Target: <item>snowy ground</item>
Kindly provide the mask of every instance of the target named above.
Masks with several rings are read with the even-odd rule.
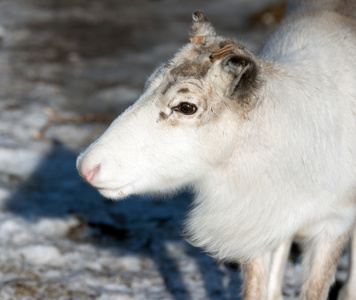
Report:
[[[138,97],[147,77],[157,64],[167,58],[186,42],[191,13],[197,9],[204,10],[222,34],[237,37],[255,51],[267,37],[270,27],[250,23],[250,17],[266,5],[276,1],[221,0],[217,1],[137,0],[1,0],[0,5],[0,300],[31,299],[170,299],[174,300],[223,299],[237,299],[241,281],[236,266],[227,266],[208,257],[201,249],[193,248],[181,238],[180,229],[190,202],[190,194],[184,193],[169,200],[135,197],[122,202],[107,201],[81,180],[75,169],[76,156],[107,127],[107,123],[94,122],[59,124],[49,127],[40,140],[35,139],[55,112],[65,118],[82,116],[88,113],[103,114],[108,117],[115,117]],[[300,265],[289,262],[285,278],[284,293],[287,299],[295,299],[300,273]],[[347,262],[343,257],[338,274],[338,281],[344,280]]]

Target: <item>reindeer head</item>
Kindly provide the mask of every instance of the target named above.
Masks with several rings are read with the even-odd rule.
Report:
[[[117,199],[131,194],[160,191],[168,191],[200,180],[210,172],[229,162],[237,145],[236,141],[241,125],[259,101],[259,91],[261,87],[261,63],[239,43],[216,35],[214,28],[202,12],[198,11],[193,14],[193,21],[190,31],[190,42],[167,63],[158,68],[147,81],[144,93],[136,103],[114,121],[104,134],[77,158],[77,168],[83,177],[106,197]]]

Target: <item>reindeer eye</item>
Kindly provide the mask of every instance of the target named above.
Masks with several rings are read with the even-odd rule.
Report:
[[[194,114],[197,110],[197,109],[196,105],[186,102],[182,102],[177,106],[172,108],[172,110],[180,112],[186,115],[190,115]]]

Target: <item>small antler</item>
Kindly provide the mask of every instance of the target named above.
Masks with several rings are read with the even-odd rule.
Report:
[[[209,19],[207,17],[202,11],[198,10],[194,12],[192,16],[193,21],[198,22],[209,22]]]
[[[204,44],[206,40],[207,36],[215,36],[216,34],[214,27],[202,11],[195,11],[192,16],[193,22],[190,28],[190,37],[191,35],[190,41],[193,43],[200,45]]]
[[[223,58],[232,52],[235,48],[235,46],[231,44],[227,44],[222,48],[210,55],[210,57],[209,57],[211,62],[214,63],[214,62]]]

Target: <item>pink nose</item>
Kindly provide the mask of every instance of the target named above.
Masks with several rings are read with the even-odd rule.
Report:
[[[95,176],[98,172],[100,168],[100,163],[93,168],[83,168],[82,172],[81,173],[82,177],[90,184],[92,184],[92,182]]]

